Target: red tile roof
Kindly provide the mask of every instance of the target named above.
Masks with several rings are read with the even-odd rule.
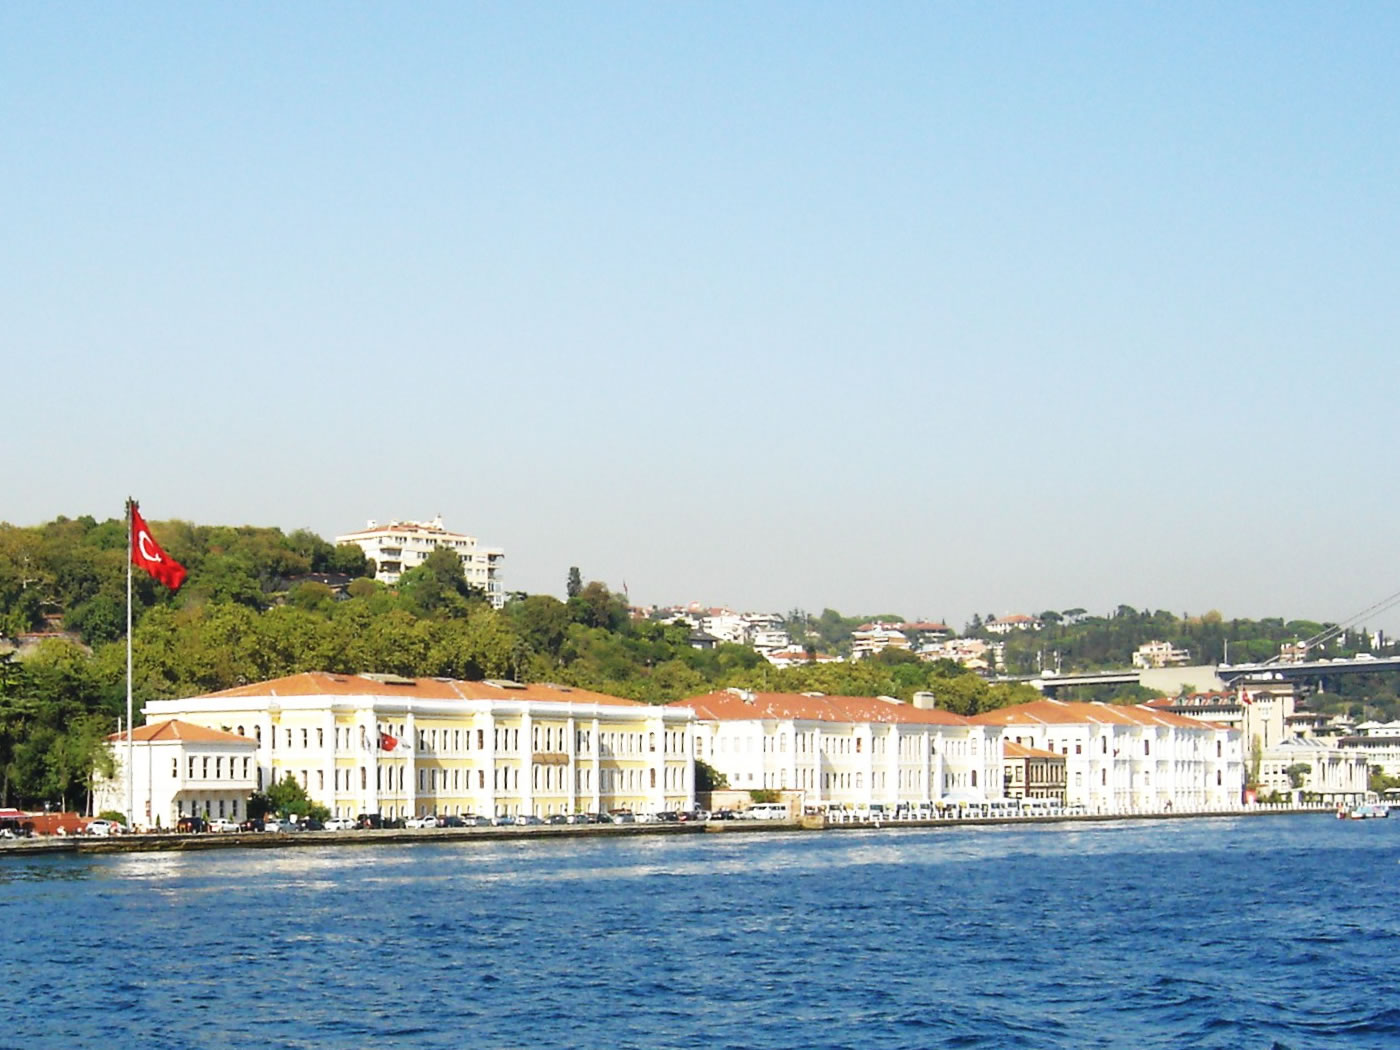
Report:
[[[667,706],[692,708],[700,720],[731,721],[762,719],[789,719],[849,723],[871,722],[952,725],[968,725],[968,719],[945,710],[918,708],[900,701],[871,697],[835,696],[760,692],[741,695],[736,691],[724,690],[675,702]]]
[[[391,696],[435,700],[521,700],[640,707],[649,706],[644,703],[574,687],[537,683],[516,686],[490,681],[465,681],[441,678],[399,679],[393,675],[388,682],[361,675],[336,674],[325,672],[305,672],[294,675],[205,694],[205,698],[225,697],[298,696]]]
[[[1194,719],[1142,705],[1118,705],[1044,699],[1024,704],[990,711],[974,716],[971,721],[978,724],[995,725],[1082,724],[1154,725],[1164,727],[1195,728],[1222,728]]]
[[[177,741],[203,743],[240,743],[256,745],[256,741],[251,738],[178,720],[168,720],[139,726],[130,734],[133,742]],[[128,735],[125,730],[108,736],[109,741],[125,743]]]
[[[1064,756],[1052,751],[1036,748],[1010,741],[1003,741],[1003,759],[1020,758],[1063,758]]]

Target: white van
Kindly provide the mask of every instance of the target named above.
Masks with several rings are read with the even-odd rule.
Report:
[[[751,805],[744,813],[749,819],[760,820],[786,820],[790,818],[790,807],[785,803],[758,803]]]

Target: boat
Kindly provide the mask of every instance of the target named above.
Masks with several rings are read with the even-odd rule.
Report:
[[[1389,808],[1385,804],[1366,803],[1356,805],[1349,808],[1339,806],[1337,812],[1338,819],[1347,819],[1354,820],[1384,818],[1388,818]]]

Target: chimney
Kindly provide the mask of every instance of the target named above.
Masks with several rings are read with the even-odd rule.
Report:
[[[928,691],[918,691],[913,694],[912,701],[914,707],[921,709],[937,709],[937,704],[935,693]]]

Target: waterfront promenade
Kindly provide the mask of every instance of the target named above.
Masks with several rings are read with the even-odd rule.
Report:
[[[1263,805],[1224,810],[1117,812],[1024,816],[969,816],[928,819],[904,819],[814,816],[788,820],[746,820],[598,825],[563,825],[412,829],[380,829],[310,832],[247,832],[183,834],[130,834],[106,837],[52,836],[0,841],[0,856],[64,853],[82,854],[198,851],[238,848],[268,849],[363,845],[488,842],[530,840],[589,839],[647,836],[684,836],[710,833],[735,834],[767,832],[827,832],[912,829],[938,830],[979,826],[1041,825],[1177,820],[1205,818],[1328,814],[1334,811],[1329,805]]]

